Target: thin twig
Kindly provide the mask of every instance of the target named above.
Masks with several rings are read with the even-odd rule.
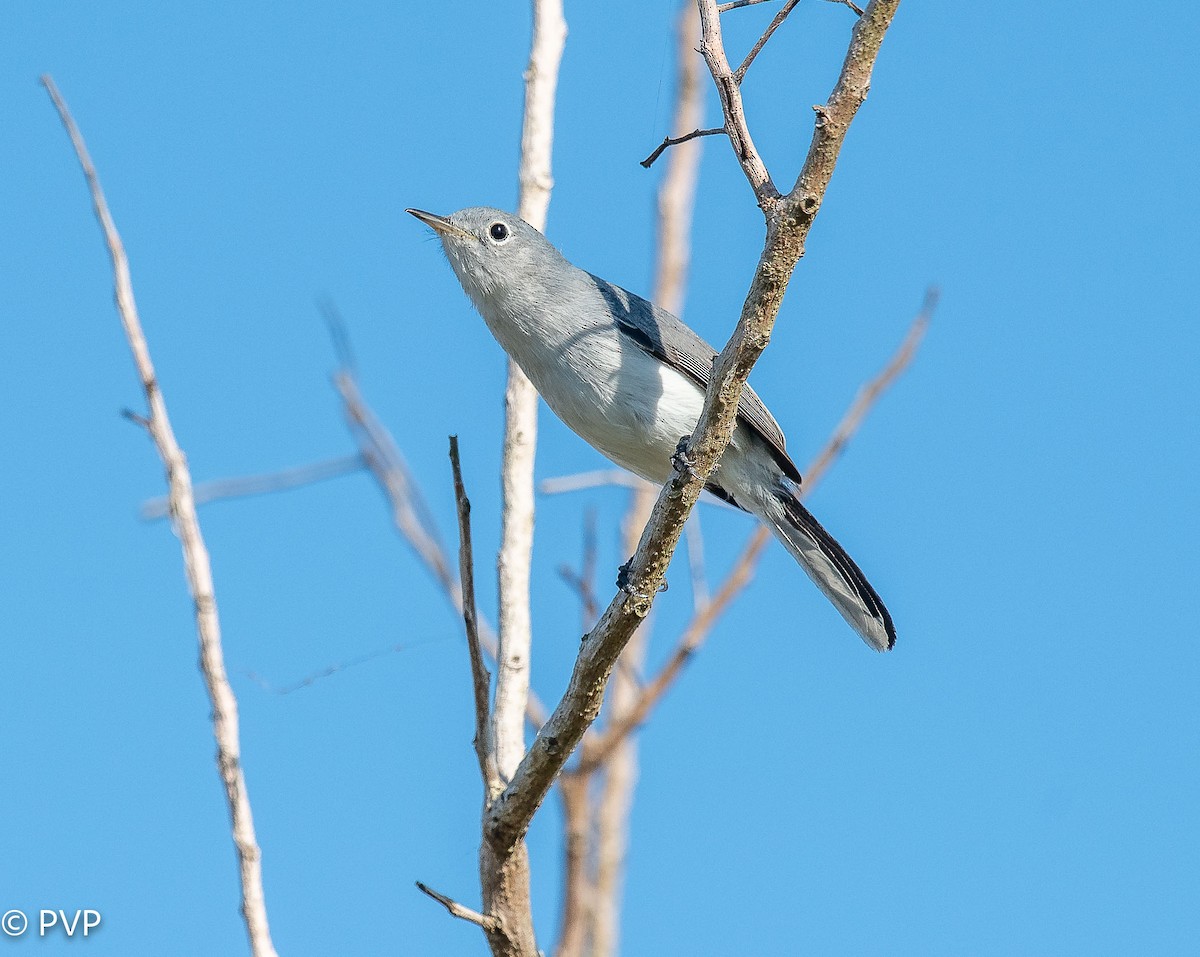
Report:
[[[195,485],[194,496],[197,506],[217,501],[278,492],[306,486],[362,470],[367,467],[362,455],[353,455],[264,474],[217,480]],[[167,517],[169,513],[169,498],[164,496],[144,502],[139,514],[143,520],[152,521]]]
[[[913,321],[904,339],[887,364],[874,379],[862,387],[820,454],[812,463],[805,474],[804,491],[809,493],[830,466],[841,454],[879,398],[911,363],[923,339],[940,297],[939,289],[932,286],[926,292],[922,306]]]
[[[639,163],[643,167],[649,169],[666,149],[700,137],[722,134],[727,132],[725,127],[708,129],[695,129],[691,132],[677,137],[665,137],[661,144],[648,156]]]
[[[764,32],[751,49],[733,75],[736,83],[741,84],[749,67],[775,31],[798,4],[801,0],[788,0],[772,20]]]
[[[225,788],[240,869],[242,903],[241,908],[254,957],[274,957],[275,952],[270,935],[262,883],[261,852],[256,839],[250,803],[241,761],[237,702],[225,670],[211,565],[197,516],[192,485],[186,458],[174,434],[137,311],[126,252],[109,209],[97,174],[81,134],[50,75],[40,79],[51,98],[72,143],[89,188],[96,215],[104,235],[112,263],[116,304],[150,410],[144,421],[166,470],[175,529],[181,543],[189,587],[192,596],[200,648],[200,665],[210,700],[219,771]]]
[[[365,653],[354,658],[328,665],[301,678],[282,686],[273,684],[254,671],[246,671],[244,675],[268,693],[284,696],[314,685],[319,681],[358,666],[392,654],[409,650],[415,643],[393,644],[386,648]]]
[[[452,470],[460,539],[459,564],[463,598],[463,614],[470,660],[474,696],[475,730],[474,744],[485,788],[486,800],[490,801],[502,789],[491,732],[489,697],[491,677],[484,663],[477,621],[473,569],[473,556],[470,519],[470,504],[462,479],[457,435],[449,437],[449,454]]]
[[[558,942],[554,949],[554,957],[583,957],[587,941],[595,889],[588,870],[592,832],[592,808],[589,792],[590,776],[567,769],[559,777],[557,787],[562,804],[563,826],[563,870]]]
[[[453,916],[477,925],[487,931],[492,931],[496,929],[497,922],[495,918],[475,911],[436,891],[419,881],[415,881],[415,886],[422,892],[443,906]]]
[[[559,576],[576,594],[580,602],[582,627],[585,632],[599,615],[595,590],[596,562],[596,515],[594,509],[589,509],[585,512],[584,523],[584,543],[581,570],[577,573],[568,565],[564,563],[557,568]]]
[[[858,17],[862,17],[864,15],[865,11],[851,0],[828,0],[826,1],[844,5],[850,8]]]
[[[731,0],[733,1],[717,5],[717,12],[722,13],[739,8],[758,4],[764,2],[768,2],[768,0]]]
[[[538,490],[541,494],[552,495],[585,490],[597,487],[612,486],[634,488],[647,483],[633,474],[620,469],[599,470],[545,479],[539,484]]]

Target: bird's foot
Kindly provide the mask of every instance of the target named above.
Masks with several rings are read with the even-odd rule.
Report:
[[[671,463],[675,470],[686,475],[690,478],[696,480],[702,479],[700,475],[696,470],[693,462],[688,453],[688,445],[690,436],[682,436],[671,458]]]
[[[618,589],[632,597],[648,601],[653,597],[634,589],[631,579],[633,557],[619,567],[616,583]],[[658,588],[658,592],[664,592],[669,588],[665,578]]]

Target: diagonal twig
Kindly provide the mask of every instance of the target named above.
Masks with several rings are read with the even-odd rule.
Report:
[[[395,526],[436,581],[450,604],[460,616],[463,612],[462,589],[420,490],[393,438],[367,404],[351,371],[345,366],[334,375],[334,384],[342,400],[347,422],[364,460],[390,505]],[[526,720],[534,731],[545,723],[548,712],[535,695],[530,694],[525,710]],[[477,617],[481,643],[486,654],[494,661],[497,655],[496,634],[482,617]]]
[[[925,334],[940,297],[938,288],[932,286],[926,291],[923,303],[900,346],[882,371],[871,381],[862,387],[819,456],[813,461],[805,475],[805,492],[809,491],[842,452],[880,396],[911,363]]]
[[[306,486],[362,470],[367,466],[361,455],[353,455],[269,473],[218,480],[199,484],[194,487],[194,499],[197,506],[217,501],[278,492]],[[140,510],[140,518],[149,521],[164,518],[169,514],[169,497],[165,496],[147,501]]]
[[[716,8],[718,13],[723,13],[732,10],[752,5],[756,5],[763,2],[768,2],[768,0],[732,0],[730,2],[718,4]]]
[[[478,912],[461,904],[449,897],[434,890],[420,881],[416,881],[415,886],[422,892],[446,908],[450,915],[477,925],[487,931],[491,931],[496,929],[497,922],[495,918]]]
[[[449,437],[449,454],[452,470],[460,540],[459,563],[463,600],[463,614],[470,660],[474,697],[475,729],[474,745],[488,802],[502,789],[491,731],[489,698],[490,676],[484,663],[476,615],[470,516],[470,505],[462,479],[457,435]]]
[[[864,15],[865,11],[851,0],[827,0],[827,2],[831,2],[847,6],[858,16],[861,17]]]
[[[801,0],[788,0],[773,19],[733,74],[735,82],[740,85],[749,67],[773,34]]]
[[[109,209],[97,174],[81,134],[50,75],[41,79],[69,136],[86,179],[112,263],[116,304],[150,411],[143,421],[166,469],[174,528],[181,543],[189,588],[192,596],[200,648],[200,665],[211,705],[218,764],[232,821],[232,834],[238,856],[241,884],[241,909],[254,957],[276,957],[271,940],[262,883],[261,852],[256,839],[252,813],[241,760],[237,702],[225,670],[211,564],[198,519],[187,460],[175,437],[136,307],[127,255]]]

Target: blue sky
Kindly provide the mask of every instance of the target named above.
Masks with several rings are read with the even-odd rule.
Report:
[[[809,503],[869,572],[897,619],[899,646],[887,657],[869,654],[778,547],[645,732],[623,927],[628,954],[813,953],[945,955],[1187,953],[1200,933],[1197,576],[1197,330],[1195,9],[1112,4],[903,4],[766,354],[753,375],[802,466],[900,339],[929,282],[944,296],[922,353]],[[512,207],[528,21],[525,4],[91,4],[12,1],[2,41],[0,299],[4,304],[0,567],[2,781],[0,791],[0,908],[98,908],[105,925],[84,947],[93,954],[244,952],[234,867],[177,543],[165,525],[140,522],[138,504],[162,491],[162,470],[144,435],[118,414],[142,403],[112,303],[108,266],[77,167],[37,76],[52,73],[86,134],[131,258],[140,309],[177,431],[198,480],[272,470],[351,452],[328,377],[335,361],[314,302],[331,296],[351,327],[364,392],[399,440],[448,537],[454,525],[445,436],[459,434],[480,549],[480,601],[491,613],[503,360],[432,242],[402,208]],[[479,792],[461,627],[396,535],[371,480],[357,475],[290,493],[204,508],[279,953],[482,954],[481,938],[412,889],[416,879],[474,903]],[[673,1],[568,6],[549,235],[574,262],[640,293],[650,291],[655,172],[636,164],[669,131]],[[756,62],[744,86],[753,133],[778,182],[791,181],[845,48],[849,10],[806,0]],[[731,329],[761,245],[761,219],[726,143],[706,141],[686,318],[719,345]],[[599,510],[602,581],[616,571],[623,492],[600,490],[541,500],[535,559],[535,687],[549,700],[563,688],[578,635],[576,603],[553,569],[580,556],[583,510]],[[556,809],[550,803],[531,833],[538,929],[548,945],[556,916]],[[544,412],[539,477],[599,468],[602,459]],[[702,514],[712,576],[729,565],[750,524],[711,507]],[[691,603],[680,568],[660,608],[652,660],[666,655]],[[404,648],[283,696],[264,690],[248,673],[277,685],[397,643]],[[771,14],[769,5],[726,15],[730,51],[744,51]],[[55,954],[72,943],[25,938],[0,949]]]

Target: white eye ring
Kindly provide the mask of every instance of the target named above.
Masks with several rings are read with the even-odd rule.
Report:
[[[502,243],[508,240],[511,234],[507,225],[502,222],[495,222],[488,227],[488,236],[495,242]]]

